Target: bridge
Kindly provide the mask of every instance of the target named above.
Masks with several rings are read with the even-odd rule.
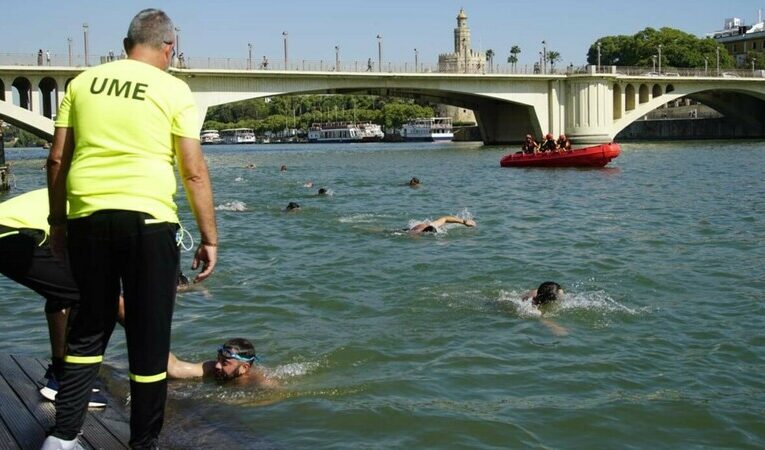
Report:
[[[576,143],[598,143],[612,141],[620,131],[660,106],[683,97],[697,100],[765,136],[765,78],[754,72],[725,73],[708,76],[706,70],[676,70],[657,73],[644,69],[588,66],[582,69],[550,74],[516,73],[451,73],[411,71],[368,71],[308,69],[268,70],[201,68],[171,68],[171,73],[187,82],[196,98],[202,121],[209,107],[253,98],[305,94],[361,94],[394,96],[426,100],[473,110],[485,144],[518,143],[528,133],[539,136],[545,133],[565,133]],[[0,118],[49,140],[53,133],[53,117],[69,81],[82,71],[83,67],[7,65],[0,67]]]

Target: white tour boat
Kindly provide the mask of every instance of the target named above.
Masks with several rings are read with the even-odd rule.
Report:
[[[409,120],[402,128],[401,136],[406,141],[451,141],[454,136],[452,130],[452,119],[449,117],[433,117],[431,118],[418,118]]]
[[[252,144],[256,143],[256,138],[253,129],[245,128],[236,128],[230,129],[221,130],[220,136],[224,144]]]
[[[209,129],[207,130],[202,130],[200,134],[200,143],[203,145],[218,144],[222,143],[222,140],[218,131],[218,130]]]
[[[379,141],[384,137],[384,133],[379,125],[368,122],[332,122],[330,123],[313,123],[308,132],[308,141],[314,143],[333,143],[356,142],[372,142]]]

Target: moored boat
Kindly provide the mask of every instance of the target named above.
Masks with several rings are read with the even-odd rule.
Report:
[[[202,130],[200,134],[200,142],[202,145],[219,144],[223,142],[220,136],[218,131],[213,129],[209,129],[207,130]]]
[[[380,126],[369,122],[332,122],[328,123],[313,123],[308,132],[308,141],[312,143],[335,143],[358,142],[371,142],[380,141],[384,136]]]
[[[620,145],[616,143],[608,143],[584,148],[565,151],[553,151],[528,154],[520,152],[508,154],[501,158],[500,163],[501,167],[603,167],[620,154]]]
[[[401,135],[405,141],[427,141],[431,142],[450,141],[454,138],[452,127],[452,119],[449,117],[432,117],[430,118],[417,118],[409,120],[402,128]]]

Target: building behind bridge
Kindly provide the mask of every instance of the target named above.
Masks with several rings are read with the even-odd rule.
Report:
[[[473,50],[471,44],[471,33],[467,23],[468,18],[462,7],[456,18],[457,22],[457,26],[454,30],[454,52],[440,54],[438,58],[438,72],[453,73],[485,73],[486,58],[484,52]],[[438,114],[451,117],[455,123],[475,123],[475,116],[471,110],[448,105],[442,105]]]
[[[751,52],[765,53],[765,23],[760,12],[757,23],[750,26],[745,25],[743,19],[736,17],[725,19],[723,30],[708,33],[707,36],[712,38],[717,42],[725,46],[726,50],[734,57],[737,65],[742,66],[746,64],[747,58]]]

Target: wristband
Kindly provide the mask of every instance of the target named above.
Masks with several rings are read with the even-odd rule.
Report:
[[[206,246],[208,246],[217,247],[217,243],[211,243],[203,241],[201,241],[201,245]]]

